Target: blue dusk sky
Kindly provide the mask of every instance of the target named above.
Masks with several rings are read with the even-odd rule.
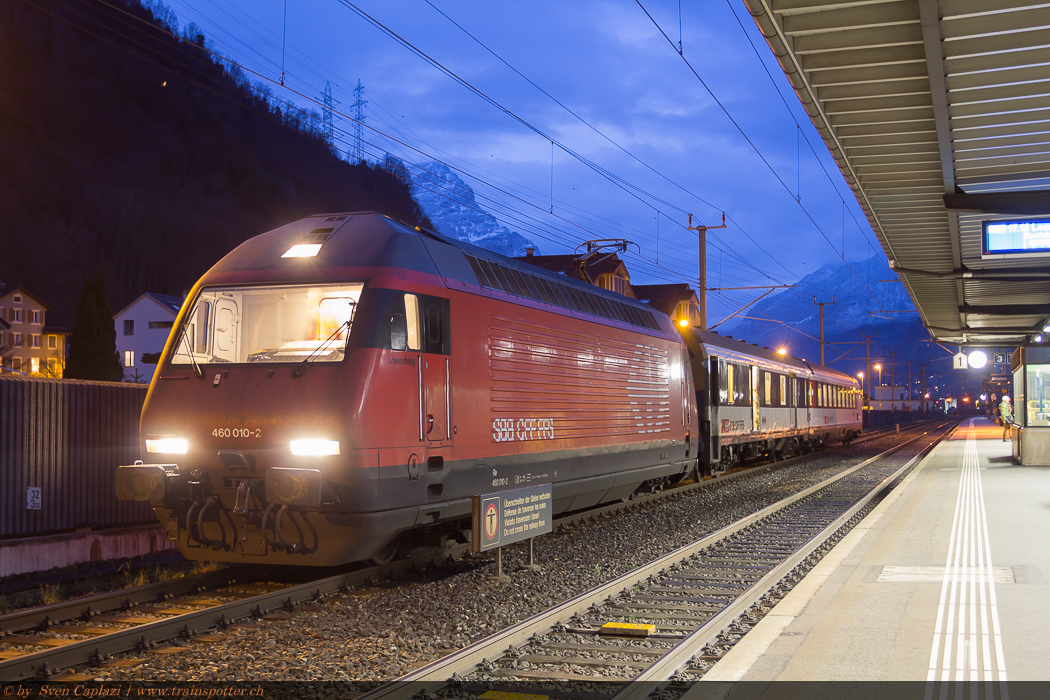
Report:
[[[639,245],[625,256],[634,283],[697,282],[697,235],[686,228],[690,212],[695,224],[718,225],[724,210],[728,228],[708,232],[708,287],[736,287],[792,283],[829,262],[863,260],[883,252],[855,200],[741,0],[485,0],[169,0],[183,32],[192,21],[204,32],[210,48],[244,66],[253,82],[266,82],[277,96],[319,112],[326,83],[331,83],[335,106],[336,145],[344,152],[353,149],[355,84],[364,86],[364,157],[375,162],[389,152],[410,164],[433,160],[444,162],[475,190],[479,204],[510,229],[534,241],[545,254],[567,253],[587,239],[625,238]],[[716,323],[762,291],[709,292],[709,323]],[[822,290],[798,289],[806,299]]]

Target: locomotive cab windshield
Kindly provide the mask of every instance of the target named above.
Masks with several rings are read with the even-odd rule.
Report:
[[[298,363],[309,358],[311,363],[338,362],[344,360],[345,348],[356,309],[364,284],[352,283],[268,286],[221,287],[206,288],[201,292],[183,322],[171,360],[172,364],[257,363]]]

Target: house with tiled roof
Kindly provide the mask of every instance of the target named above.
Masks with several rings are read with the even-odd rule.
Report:
[[[153,293],[145,293],[113,316],[116,335],[116,349],[124,370],[124,381],[147,383],[152,379],[159,354],[162,350],[172,329],[183,300],[179,297]]]
[[[62,377],[66,360],[68,330],[47,325],[47,318],[50,307],[39,298],[23,287],[17,287],[0,293],[0,345],[0,372],[10,370],[39,376]]]
[[[577,263],[582,259],[580,255],[571,254],[561,255],[536,255],[530,247],[526,256],[514,258],[517,260],[541,267],[545,270],[590,283],[605,289],[619,293],[632,298],[636,298],[631,286],[629,274],[623,261],[614,253],[599,253],[587,258],[583,266]]]
[[[683,283],[673,284],[637,285],[633,287],[636,297],[641,301],[667,315],[677,324],[684,320],[687,325],[695,326],[700,323],[698,304],[699,301],[696,292],[690,285]]]

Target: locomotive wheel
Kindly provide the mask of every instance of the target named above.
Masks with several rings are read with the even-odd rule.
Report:
[[[372,565],[379,566],[387,564],[394,560],[398,552],[399,544],[396,539],[387,545],[378,553],[366,562]]]

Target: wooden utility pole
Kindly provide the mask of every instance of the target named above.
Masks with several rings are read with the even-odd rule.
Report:
[[[895,412],[895,387],[894,360],[895,351],[889,351],[890,363],[890,376],[891,382],[890,389],[891,411]]]
[[[920,363],[921,387],[921,393],[924,418],[927,410],[926,383],[925,363]]]
[[[863,335],[866,348],[866,378],[868,387],[867,394],[867,406],[870,410],[870,404],[871,400],[870,393],[871,373],[870,350],[870,343],[873,338],[877,337],[877,331],[873,336]]]
[[[699,242],[699,247],[698,308],[700,319],[700,328],[707,331],[706,286],[706,231],[710,229],[726,228],[725,219],[725,214],[723,211],[722,216],[722,224],[718,226],[692,226],[692,214],[689,214],[689,219],[688,230],[694,230],[698,232]]]
[[[909,413],[911,410],[911,403],[913,391],[912,378],[912,366],[910,360],[908,363],[908,389],[907,393],[908,407]]]
[[[825,366],[825,352],[824,329],[824,305],[833,305],[837,302],[835,295],[832,302],[818,302],[815,294],[813,297],[813,304],[820,306],[820,364]]]

